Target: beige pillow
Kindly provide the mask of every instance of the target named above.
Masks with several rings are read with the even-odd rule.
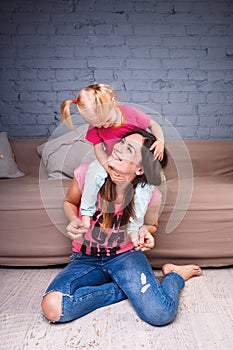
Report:
[[[0,178],[15,178],[24,176],[25,174],[19,170],[15,161],[11,146],[8,139],[7,132],[0,132]]]
[[[83,125],[78,128],[74,131],[69,132],[65,134],[54,139],[52,139],[41,145],[37,147],[37,152],[42,158],[42,160],[47,170],[49,179],[73,178],[74,169],[82,163],[86,162],[90,162],[96,159],[95,156],[93,146],[92,144],[85,140],[88,125]]]

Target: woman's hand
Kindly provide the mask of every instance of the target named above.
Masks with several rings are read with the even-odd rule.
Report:
[[[136,249],[136,250],[140,250],[145,251],[149,250],[154,247],[155,241],[154,237],[152,235],[146,228],[142,227],[141,227],[137,235],[137,237],[135,240],[133,237],[135,236],[133,233],[132,237],[132,240]]]
[[[66,228],[67,232],[67,235],[73,240],[80,240],[84,237],[83,236],[85,232],[86,234],[87,228],[85,228],[83,223],[82,222],[78,217],[74,216],[71,220],[69,224],[68,224]]]

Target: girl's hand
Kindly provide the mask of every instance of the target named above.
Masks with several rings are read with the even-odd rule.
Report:
[[[160,141],[158,140],[154,142],[150,148],[150,150],[154,150],[154,158],[160,160],[158,161],[162,161],[164,152],[164,144]]]
[[[111,165],[111,161],[110,159],[108,163],[108,167],[105,167],[105,169],[108,173],[110,176],[112,181],[116,183],[123,183],[128,182],[128,177],[124,175],[119,172],[116,172]]]
[[[81,240],[86,232],[87,232],[87,228],[84,227],[84,225],[81,220],[77,217],[73,217],[70,222],[67,226],[66,228],[67,234],[72,240]]]
[[[155,243],[155,239],[154,238],[148,230],[143,227],[142,226],[139,230],[138,234],[136,239],[133,239],[134,247],[135,245],[136,250],[140,250],[145,251],[149,250],[153,248]],[[133,235],[133,236],[135,237],[134,233]]]

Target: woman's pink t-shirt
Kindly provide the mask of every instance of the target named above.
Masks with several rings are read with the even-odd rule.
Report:
[[[86,136],[86,139],[90,142],[94,144],[98,144],[104,141],[106,148],[106,152],[110,155],[113,147],[118,140],[128,132],[137,129],[135,128],[148,129],[150,122],[150,116],[146,114],[142,111],[134,107],[127,105],[120,105],[119,107],[122,113],[124,120],[122,124],[118,126],[106,128],[102,127],[98,128],[97,127],[89,126]]]
[[[134,246],[129,237],[125,240],[125,234],[124,229],[120,227],[120,223],[122,215],[122,205],[115,205],[114,222],[113,227],[106,233],[101,227],[102,219],[103,219],[100,207],[99,198],[98,195],[96,206],[96,211],[93,218],[90,229],[85,233],[84,238],[79,241],[73,240],[72,245],[73,251],[78,252],[89,255],[100,256],[109,256],[119,254],[129,250],[133,248]],[[89,163],[84,163],[75,169],[74,174],[75,178],[77,181],[81,192],[83,192],[85,177]],[[149,205],[150,206],[155,203],[161,198],[161,194],[159,190],[155,186]],[[80,212],[78,211],[79,218],[81,218]]]

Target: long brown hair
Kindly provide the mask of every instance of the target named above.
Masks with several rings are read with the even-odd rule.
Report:
[[[153,151],[149,151],[151,146],[156,140],[156,137],[152,134],[148,132],[143,129],[137,129],[124,135],[123,138],[133,134],[141,134],[144,138],[143,145],[141,149],[142,158],[141,165],[144,171],[143,175],[137,175],[131,182],[126,189],[124,199],[124,204],[122,217],[120,225],[121,227],[125,227],[129,223],[130,217],[135,218],[135,208],[134,199],[136,186],[140,183],[142,187],[148,184],[157,186],[161,184],[161,168],[165,167],[167,163],[167,153],[164,148],[164,156],[162,161],[155,160],[153,155]],[[101,205],[103,217],[103,228],[107,230],[113,226],[114,208],[114,202],[116,199],[116,185],[112,181],[109,174],[104,184],[100,190],[101,201]]]

